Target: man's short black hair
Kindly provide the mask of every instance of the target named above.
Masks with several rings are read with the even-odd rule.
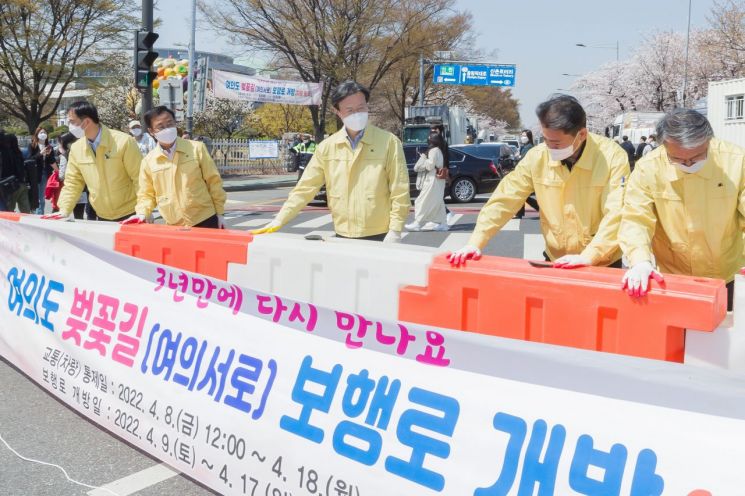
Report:
[[[157,106],[151,109],[144,114],[144,119],[145,123],[148,128],[152,128],[152,120],[157,117],[165,113],[170,114],[173,119],[176,120],[175,114],[170,108],[160,105],[162,106]]]
[[[361,92],[365,97],[365,101],[368,102],[369,100],[370,93],[368,89],[355,81],[349,80],[338,85],[334,90],[331,97],[333,108],[339,109],[338,105],[340,101],[350,96]]]
[[[85,118],[89,118],[96,124],[100,123],[98,112],[95,106],[91,103],[87,101],[77,101],[72,103],[68,109],[68,111],[73,111],[77,118],[81,120]]]
[[[625,135],[622,137],[623,141],[628,141],[629,137],[628,139],[628,136]]]
[[[560,130],[568,134],[575,135],[581,130],[586,127],[586,113],[576,98],[568,95],[559,94],[553,96],[546,101],[539,104],[536,110],[536,114],[542,126],[549,129]]]

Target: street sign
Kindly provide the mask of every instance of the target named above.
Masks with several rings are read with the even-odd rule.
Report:
[[[495,65],[447,64],[434,64],[433,81],[436,84],[443,84],[477,86],[515,87],[516,66],[512,64]]]
[[[184,109],[182,80],[176,78],[172,79],[167,79],[161,80],[158,90],[159,104],[170,108],[175,113],[177,122],[181,122],[184,118]]]

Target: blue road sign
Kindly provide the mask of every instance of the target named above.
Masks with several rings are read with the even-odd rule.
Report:
[[[516,69],[516,65],[477,65],[455,64],[434,64],[433,83],[438,84],[467,85],[474,86],[485,86],[514,87],[515,83]]]

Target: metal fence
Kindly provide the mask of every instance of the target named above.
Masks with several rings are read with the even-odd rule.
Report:
[[[213,140],[210,145],[211,155],[221,175],[273,175],[286,173],[288,169],[286,162],[288,153],[284,147],[280,147],[280,157],[272,159],[251,159],[249,151],[249,140],[239,139],[231,140]]]

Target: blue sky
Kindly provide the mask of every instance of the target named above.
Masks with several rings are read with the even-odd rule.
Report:
[[[568,88],[575,78],[562,76],[563,73],[582,74],[616,58],[615,49],[581,48],[574,44],[615,46],[619,41],[621,61],[642,44],[643,35],[657,30],[686,32],[689,0],[627,0],[623,2],[610,2],[602,0],[523,0],[507,2],[502,0],[456,0],[456,9],[471,11],[474,15],[474,29],[477,34],[477,47],[485,51],[498,50],[497,62],[517,64],[517,80],[514,93],[521,103],[520,109],[523,124],[530,126],[535,123],[534,110],[538,103],[560,88]],[[190,11],[185,0],[160,0],[157,15],[163,20],[158,46],[172,46],[175,42],[188,43]],[[206,30],[199,29],[197,34],[196,47],[202,50],[241,56],[241,62],[248,64],[259,64],[261,59],[253,59],[238,47]],[[692,29],[705,26],[715,0],[693,0]],[[198,16],[198,25],[203,23]]]

